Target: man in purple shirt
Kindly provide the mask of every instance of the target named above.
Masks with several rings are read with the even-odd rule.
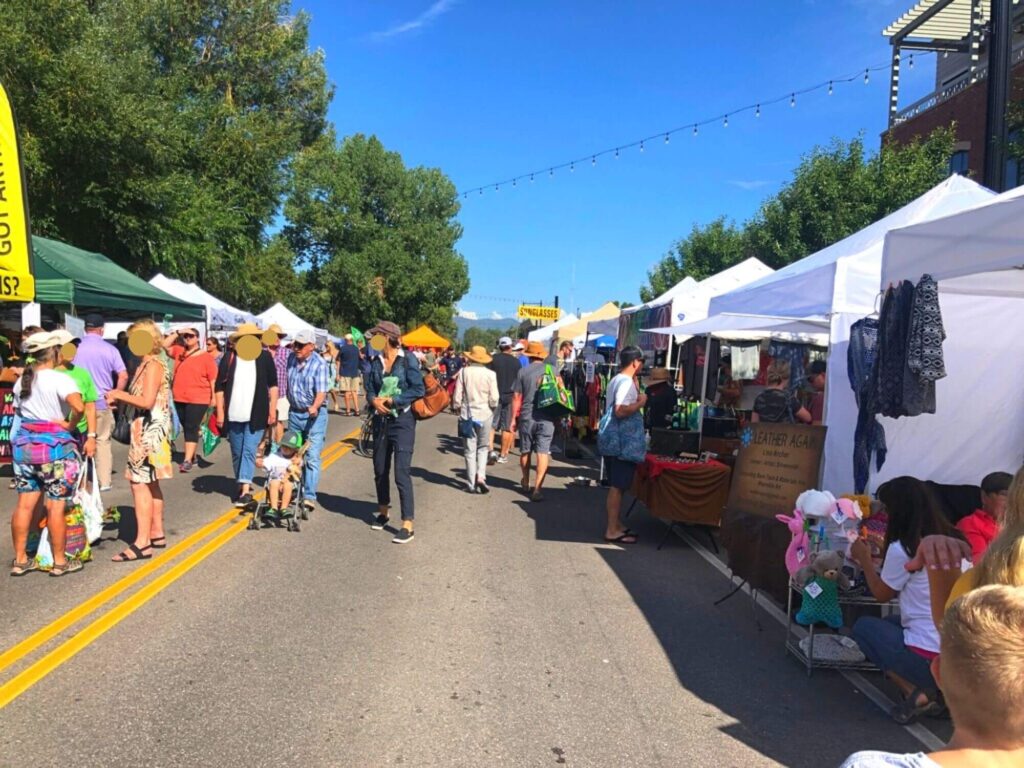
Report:
[[[112,455],[110,442],[114,419],[105,397],[106,393],[112,389],[122,390],[126,387],[128,376],[126,368],[118,349],[103,339],[104,321],[99,314],[88,314],[84,319],[85,333],[74,359],[74,365],[88,371],[92,378],[99,396],[96,402],[97,420],[96,451],[95,462],[101,492],[111,487],[112,471]]]

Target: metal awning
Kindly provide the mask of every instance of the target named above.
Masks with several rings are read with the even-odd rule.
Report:
[[[909,37],[933,40],[956,41],[964,40],[971,32],[972,0],[919,0],[912,8],[883,30],[883,35],[889,37],[905,35]],[[991,10],[991,0],[982,0],[979,20],[983,25],[988,23]],[[1021,0],[1014,0],[1013,5],[1020,5]]]

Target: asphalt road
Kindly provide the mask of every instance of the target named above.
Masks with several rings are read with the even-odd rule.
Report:
[[[454,448],[455,419],[443,416],[419,426],[415,458],[416,540],[408,546],[393,546],[390,534],[369,529],[375,498],[370,461],[348,452],[324,470],[320,508],[300,533],[239,530],[229,521],[184,552],[154,558],[151,573],[36,647],[23,646],[0,657],[0,699],[17,684],[17,695],[0,712],[0,765],[199,766],[717,766],[835,766],[851,751],[867,748],[917,752],[922,746],[836,673],[819,673],[810,679],[796,662],[784,656],[781,629],[742,597],[712,606],[730,585],[699,554],[678,539],[655,551],[664,526],[641,511],[630,519],[642,543],[622,548],[602,544],[603,491],[566,486],[581,469],[556,461],[545,502],[530,503],[516,491],[517,466],[494,466],[490,496],[468,495],[457,486],[462,457]],[[141,566],[109,563],[120,543],[105,540],[83,572],[60,580],[34,574],[18,579],[0,577],[0,654],[96,596],[105,597]],[[209,467],[165,483],[170,547],[229,512],[230,456],[221,445]],[[358,426],[357,420],[332,415],[328,451],[348,451],[336,442]],[[106,502],[131,507],[127,484],[119,479]],[[2,503],[10,510],[14,495],[3,484]],[[0,556],[10,561],[11,544],[4,536]]]

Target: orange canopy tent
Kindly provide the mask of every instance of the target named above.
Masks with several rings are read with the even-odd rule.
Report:
[[[423,325],[403,336],[401,340],[403,345],[409,347],[421,347],[435,349],[445,349],[450,346],[450,342],[438,334],[426,325]]]

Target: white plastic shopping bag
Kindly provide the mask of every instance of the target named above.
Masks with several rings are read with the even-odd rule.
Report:
[[[96,473],[94,459],[89,457],[80,471],[74,500],[74,504],[81,508],[88,543],[92,544],[102,537],[104,513],[104,509],[99,489],[98,477]],[[91,475],[93,479],[91,491],[87,487],[86,478]]]

